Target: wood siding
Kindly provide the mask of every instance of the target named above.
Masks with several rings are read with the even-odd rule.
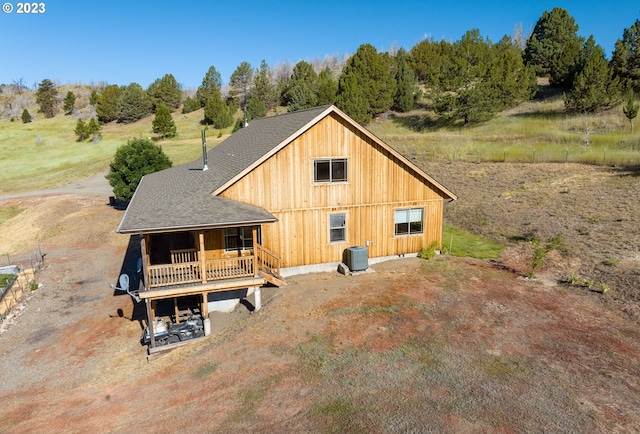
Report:
[[[278,218],[278,222],[263,226],[262,243],[280,256],[285,267],[341,261],[344,250],[351,245],[368,245],[369,257],[376,257],[414,253],[434,243],[441,248],[443,204],[444,199],[439,190],[393,155],[334,113],[331,113],[223,192],[220,196],[262,207]],[[348,181],[343,183],[314,183],[314,160],[320,158],[346,158],[348,162]],[[394,212],[397,208],[424,208],[424,231],[423,235],[395,236]],[[346,213],[346,242],[334,243],[329,242],[329,214]]]

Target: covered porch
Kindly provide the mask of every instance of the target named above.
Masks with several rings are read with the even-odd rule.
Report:
[[[138,295],[145,304],[150,336],[150,354],[156,351],[153,327],[156,323],[157,305],[161,300],[164,305],[173,301],[174,311],[171,319],[175,324],[185,320],[192,314],[201,315],[203,320],[208,318],[210,310],[225,310],[215,308],[217,303],[237,303],[252,293],[256,311],[261,307],[260,288],[268,283],[278,286],[286,285],[280,274],[280,258],[261,244],[261,225],[252,225],[182,231],[143,234],[140,241],[141,261],[140,271],[141,283]],[[190,300],[191,308],[184,310],[181,306],[185,300]]]

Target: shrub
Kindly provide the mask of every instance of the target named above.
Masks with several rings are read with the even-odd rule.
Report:
[[[424,247],[418,252],[418,256],[419,258],[428,260],[434,258],[436,255],[435,244],[431,244],[429,247],[425,248]]]
[[[142,138],[137,138],[129,141],[124,145],[117,149],[113,160],[110,164],[110,172],[106,177],[113,189],[114,195],[119,199],[125,201],[129,201],[132,197],[141,179],[145,175],[171,167],[172,163],[161,148],[148,139]]]

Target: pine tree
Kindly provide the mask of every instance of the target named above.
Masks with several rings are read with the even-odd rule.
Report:
[[[640,104],[636,103],[634,94],[632,90],[629,90],[627,97],[627,102],[623,108],[623,112],[630,123],[631,128],[630,133],[633,134],[633,119],[637,116],[640,109]]]
[[[129,123],[134,122],[152,113],[152,103],[146,91],[137,83],[132,83],[122,89],[118,101],[118,122],[125,123]]]
[[[569,112],[576,113],[593,113],[609,107],[618,101],[619,90],[618,89],[618,81],[612,78],[612,72],[604,56],[604,52],[600,46],[596,45],[592,35],[585,44],[584,51],[584,66],[581,66],[581,70],[576,77],[568,97],[565,97],[565,107]]]
[[[390,57],[385,53],[379,54],[371,44],[363,44],[348,61],[339,80],[338,93],[336,100],[336,105],[361,124],[367,124],[374,116],[391,108],[396,91],[396,82],[392,72]]]
[[[77,140],[81,142],[88,138],[89,134],[86,123],[82,119],[78,119],[76,126],[74,130],[74,134],[77,136]]]
[[[615,48],[612,56],[611,63],[615,76],[621,80],[621,84],[627,89],[632,88],[636,93],[640,93],[640,20],[636,20],[634,24],[628,28],[624,28],[623,38],[616,41]]]
[[[394,105],[400,112],[407,112],[413,109],[416,100],[419,95],[419,89],[417,85],[417,80],[414,72],[410,66],[408,61],[409,55],[404,49],[400,49],[397,53],[395,58],[396,70],[395,75],[397,86],[397,91],[394,100]]]
[[[98,98],[96,108],[98,119],[101,123],[107,123],[116,120],[118,117],[118,103],[122,89],[116,85],[108,85],[106,87]]]
[[[21,118],[23,123],[29,123],[32,121],[32,117],[27,109],[25,108],[22,113],[22,114]],[[12,119],[13,121],[13,118]]]
[[[183,105],[182,113],[185,114],[192,112],[201,108],[202,107],[198,99],[196,98],[187,97],[184,102]]]
[[[318,76],[316,89],[317,99],[317,104],[320,105],[334,104],[336,100],[338,89],[338,81],[334,78],[331,70],[327,66]]]
[[[102,138],[101,129],[102,128],[100,124],[95,118],[91,118],[86,125],[87,137],[91,137],[92,141],[96,142],[98,141]]]
[[[238,105],[242,106],[246,103],[246,99],[248,98],[253,79],[253,70],[251,66],[248,62],[242,62],[232,74],[229,82],[230,88],[230,96],[237,101]]]
[[[57,109],[57,99],[58,92],[52,81],[48,79],[44,79],[38,86],[36,93],[36,101],[40,107],[39,112],[44,114],[46,118],[51,118],[55,116]]]
[[[165,105],[161,104],[157,106],[155,115],[154,119],[152,123],[153,132],[157,134],[161,134],[163,139],[167,137],[174,137],[177,131],[175,123],[168,108]]]
[[[256,70],[252,88],[251,87],[250,101],[253,100],[253,102],[247,105],[253,105],[254,109],[258,106],[263,105],[265,108],[265,114],[259,117],[263,117],[266,113],[269,110],[276,106],[277,98],[277,94],[271,70],[265,60],[262,60],[260,67]],[[258,104],[259,100],[262,104]]]
[[[564,9],[557,7],[550,12],[545,11],[537,22],[532,34],[528,40],[523,54],[526,65],[533,67],[537,76],[549,76],[551,85],[559,86],[570,86],[576,73],[575,65],[580,54],[584,39],[577,35],[578,26],[572,16]]]
[[[204,112],[204,119],[205,123],[213,125],[217,129],[227,128],[233,124],[233,117],[231,114],[230,109],[225,103],[219,91],[215,91],[210,95],[209,99],[205,105]]]
[[[154,81],[149,87],[147,91],[152,102],[152,109],[155,111],[160,104],[164,105],[172,111],[178,108],[182,99],[182,91],[180,86],[172,74],[166,74],[161,78]]]
[[[63,101],[63,110],[66,115],[70,115],[73,111],[75,105],[76,97],[73,92],[69,91],[68,91]]]
[[[208,70],[203,80],[201,86],[197,90],[196,97],[200,104],[200,107],[204,107],[207,101],[211,95],[214,91],[220,91],[222,85],[221,76],[214,66],[211,66]]]
[[[97,104],[99,96],[97,90],[95,89],[93,89],[90,96],[89,103],[91,105],[95,107]]]
[[[409,62],[418,80],[428,86],[436,85],[439,81],[439,75],[442,63],[442,46],[449,45],[446,41],[436,42],[432,39],[425,39],[413,47],[410,52]]]

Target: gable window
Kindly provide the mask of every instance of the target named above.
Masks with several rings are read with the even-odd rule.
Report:
[[[330,214],[330,242],[339,242],[346,241],[346,213],[339,213],[337,214]]]
[[[224,246],[226,252],[253,250],[253,236],[252,227],[240,227],[238,228],[228,228],[224,230]]]
[[[328,158],[326,159],[318,159],[314,160],[314,182],[319,183],[346,182],[347,180],[347,158]]]
[[[403,209],[395,210],[395,216],[394,220],[395,226],[395,235],[410,235],[423,233],[423,208],[412,208],[408,209]]]

